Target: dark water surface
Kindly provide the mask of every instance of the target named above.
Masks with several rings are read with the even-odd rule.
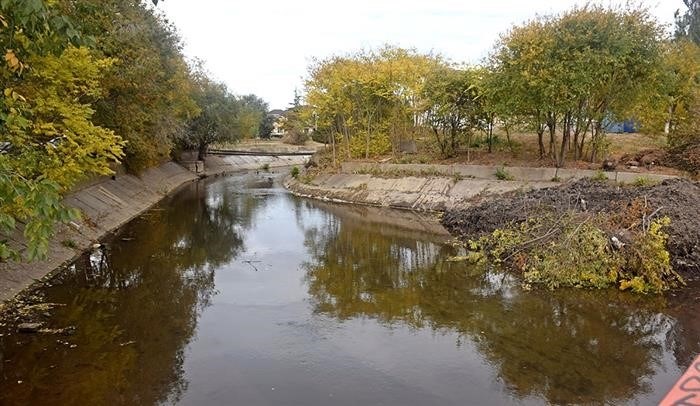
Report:
[[[480,275],[464,263],[446,261],[456,253],[435,224],[412,214],[319,203],[290,196],[281,188],[247,187],[244,177],[229,177],[194,184],[143,215],[107,241],[106,248],[85,256],[30,299],[35,303],[56,303],[25,309],[25,319],[43,321],[48,328],[76,327],[74,334],[15,334],[16,325],[7,324],[0,339],[0,404],[5,405],[423,405],[582,404],[656,404],[700,349],[700,286],[689,287],[682,298],[643,298],[611,291],[523,291],[512,277],[496,274]]]

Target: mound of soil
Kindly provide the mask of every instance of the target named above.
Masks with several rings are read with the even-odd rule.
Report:
[[[668,216],[672,223],[664,230],[669,234],[668,247],[674,269],[689,279],[700,279],[700,182],[695,182],[685,179],[668,179],[657,185],[640,187],[632,186],[621,186],[605,182],[583,179],[578,181],[551,188],[533,190],[525,193],[511,193],[463,210],[455,210],[446,212],[441,223],[454,235],[465,239],[478,237],[510,224],[522,222],[545,211],[563,212],[567,211],[614,214],[637,199],[643,199],[652,210],[658,209],[657,216]]]
[[[670,149],[668,154],[664,157],[663,164],[683,170],[697,176],[700,175],[700,142],[696,142],[680,146]]]

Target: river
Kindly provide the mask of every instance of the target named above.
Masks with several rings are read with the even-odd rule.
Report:
[[[259,174],[204,180],[186,187],[143,214],[26,298],[29,306],[20,311],[21,321],[41,321],[47,329],[69,329],[59,333],[17,333],[17,323],[10,321],[0,328],[0,405],[385,405],[656,404],[700,350],[700,286],[692,286],[673,297],[644,297],[615,291],[541,290],[524,291],[514,277],[494,271],[482,273],[464,262],[447,261],[458,253],[435,220],[425,215],[323,203],[294,197]]]

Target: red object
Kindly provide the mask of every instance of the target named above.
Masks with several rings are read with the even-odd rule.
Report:
[[[667,395],[659,404],[661,406],[700,406],[700,356],[693,361],[693,362],[686,372],[678,381]]]

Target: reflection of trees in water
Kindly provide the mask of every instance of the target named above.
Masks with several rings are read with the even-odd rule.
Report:
[[[666,341],[669,348],[673,353],[681,369],[687,369],[700,352],[700,310],[700,279],[692,282],[681,292],[675,294],[670,307],[669,312],[677,320],[667,334]]]
[[[183,376],[184,349],[194,335],[199,315],[215,293],[214,273],[217,268],[233,259],[244,248],[241,233],[266,200],[233,194],[221,189],[212,190],[199,183],[171,198],[157,208],[127,226],[104,253],[97,251],[80,259],[73,270],[60,276],[61,284],[47,291],[47,301],[70,304],[57,310],[51,320],[58,327],[77,325],[76,335],[64,339],[78,348],[55,344],[56,336],[36,336],[23,345],[14,343],[15,337],[3,341],[3,356],[13,362],[4,367],[5,385],[22,378],[26,384],[0,394],[0,403],[25,404],[155,404],[178,399],[187,386]]]
[[[370,316],[385,322],[404,323],[412,327],[428,327],[438,330],[456,331],[460,336],[458,345],[468,339],[493,367],[497,375],[516,397],[540,396],[552,403],[599,403],[628,399],[650,390],[646,381],[662,360],[664,348],[659,339],[674,321],[641,303],[625,303],[630,297],[611,291],[586,292],[567,290],[555,292],[521,292],[511,277],[489,273],[481,276],[469,275],[475,271],[465,264],[445,262],[450,248],[403,238],[401,233],[380,235],[374,230],[345,221],[342,217],[326,216],[322,226],[306,228],[306,243],[312,259],[306,266],[306,278],[316,311],[343,319],[360,316]]]

